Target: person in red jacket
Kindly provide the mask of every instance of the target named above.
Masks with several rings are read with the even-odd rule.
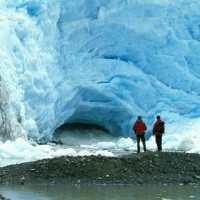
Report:
[[[138,116],[138,117],[135,123],[134,124],[133,129],[136,135],[137,139],[137,153],[140,153],[140,139],[142,140],[144,151],[146,151],[145,135],[145,130],[147,130],[146,124],[143,121],[141,116]]]
[[[155,135],[156,142],[157,146],[157,150],[160,151],[162,151],[162,136],[164,132],[165,127],[164,126],[165,122],[161,120],[161,118],[158,114],[157,117],[157,121],[154,123],[153,128],[153,135]]]

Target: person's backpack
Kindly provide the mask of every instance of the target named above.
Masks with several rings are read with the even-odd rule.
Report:
[[[165,125],[164,127],[165,122],[161,121],[157,123],[156,127],[156,131],[163,133],[164,133],[165,129]]]

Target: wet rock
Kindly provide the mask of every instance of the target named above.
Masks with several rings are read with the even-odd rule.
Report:
[[[81,180],[77,180],[77,184],[80,184],[81,182]]]
[[[0,194],[0,200],[11,200],[6,198]]]

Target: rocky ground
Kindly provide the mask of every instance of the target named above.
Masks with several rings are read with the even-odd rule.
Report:
[[[11,199],[7,199],[0,194],[0,200],[9,200]]]
[[[198,154],[177,153],[161,152],[145,152],[145,153],[126,155],[128,156],[114,157],[104,157],[100,156],[70,157],[65,156],[52,159],[47,159],[34,162],[13,165],[0,168],[0,184],[200,184],[200,155]]]

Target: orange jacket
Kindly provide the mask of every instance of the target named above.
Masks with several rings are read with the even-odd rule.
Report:
[[[153,128],[153,135],[160,136],[164,133],[162,132],[160,132],[156,130],[156,127],[158,123],[162,121],[161,119],[156,119],[158,120],[154,123]]]
[[[136,135],[141,135],[145,133],[145,130],[147,130],[146,124],[141,120],[142,121],[137,120],[134,125],[133,128],[134,131]]]

